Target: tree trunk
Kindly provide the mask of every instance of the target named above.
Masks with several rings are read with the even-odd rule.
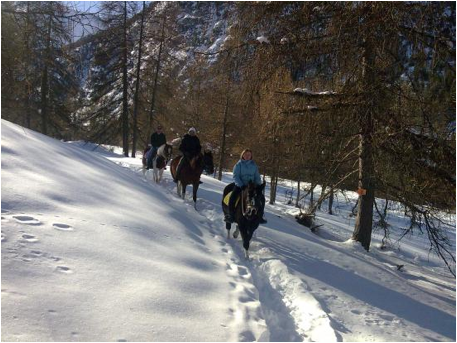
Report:
[[[334,199],[334,188],[332,184],[330,191],[328,207],[328,213],[331,215],[333,215],[333,209],[332,211]]]
[[[123,100],[122,121],[123,143],[123,148],[124,156],[129,157],[129,129],[128,106],[128,86],[127,63],[127,3],[125,0],[124,5],[124,9],[123,46],[122,62],[123,76]]]
[[[274,172],[271,178],[270,197],[269,203],[272,204],[274,204],[276,200],[277,191],[277,187],[279,176],[279,167],[280,161],[279,157],[276,157],[276,165],[274,169]]]
[[[314,205],[314,190],[316,186],[316,185],[312,183],[311,185],[310,194],[310,201],[309,208],[312,208]]]
[[[320,211],[321,209],[322,203],[326,195],[326,188],[327,188],[325,184],[324,186],[322,186],[321,190],[321,194],[318,201],[318,205],[317,207]]]
[[[270,184],[270,202],[269,200],[270,205],[273,205],[275,203],[276,199],[276,176],[272,175],[271,177]]]
[[[135,157],[136,153],[137,146],[138,132],[138,103],[140,79],[141,60],[142,52],[143,33],[144,21],[145,3],[143,0],[143,5],[141,17],[140,32],[139,46],[137,66],[136,75],[136,82],[134,100],[133,123],[133,132],[132,153],[132,157]]]
[[[25,55],[26,53],[25,60],[25,84],[26,88],[25,107],[25,126],[30,129],[31,127],[31,107],[30,109],[31,91],[32,87],[30,79],[29,70],[31,54],[29,40],[30,42],[30,36],[29,38],[30,32],[30,2],[27,2],[26,22],[26,26],[24,35],[25,39]]]
[[[225,155],[226,137],[227,125],[228,117],[229,97],[227,92],[225,108],[224,109],[224,114],[223,125],[221,141],[221,147],[219,165],[218,180],[222,180],[222,173],[225,162]]]
[[[299,207],[300,194],[301,190],[300,187],[300,180],[298,180],[297,193],[296,201],[295,203],[295,207]]]
[[[48,30],[46,40],[46,49],[45,54],[44,65],[42,73],[41,92],[41,106],[42,128],[42,133],[46,135],[47,134],[48,118],[48,95],[49,89],[48,74],[49,70],[48,66],[50,57],[51,39],[52,25],[52,14],[50,14],[49,17]]]
[[[373,112],[375,109],[375,103],[376,95],[372,93],[368,92],[367,105],[361,110],[360,123],[361,130],[359,148],[359,200],[358,211],[353,235],[353,239],[361,243],[368,252],[371,241],[373,214],[373,207],[375,196],[375,183],[373,157],[372,137],[373,129]],[[367,91],[374,86],[374,55],[370,41],[366,41],[364,51],[364,86]]]
[[[149,118],[148,133],[146,137],[146,144],[147,144],[150,138],[152,130],[153,114],[154,116],[155,106],[156,95],[157,89],[158,79],[161,63],[161,58],[165,35],[165,24],[166,18],[164,13],[162,25],[161,39],[159,47],[158,58],[156,68],[153,88],[151,102],[150,114]]]

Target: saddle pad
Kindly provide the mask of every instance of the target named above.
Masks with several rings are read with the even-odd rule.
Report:
[[[228,207],[229,203],[230,197],[232,193],[232,191],[230,192],[225,196],[223,201],[225,205],[227,205]],[[235,204],[235,208],[238,205],[239,201],[239,195],[238,198],[237,197]]]

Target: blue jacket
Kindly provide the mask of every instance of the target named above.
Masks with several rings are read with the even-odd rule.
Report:
[[[248,185],[249,181],[253,181],[255,184],[259,185],[263,182],[261,182],[260,174],[258,168],[256,164],[253,160],[239,160],[234,167],[233,172],[233,178],[236,186],[240,187]]]

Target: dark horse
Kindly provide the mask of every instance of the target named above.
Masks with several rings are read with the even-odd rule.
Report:
[[[204,166],[204,171],[206,175],[210,175],[214,173],[214,167],[213,158],[211,150],[206,149],[204,152],[203,156],[204,162],[203,160]]]
[[[246,259],[250,259],[248,252],[250,241],[254,232],[258,228],[262,214],[262,208],[263,190],[265,186],[265,183],[257,186],[252,182],[250,182],[246,189],[241,192],[241,198],[235,206],[235,223],[238,225],[232,237],[237,238],[240,231],[243,242],[243,246],[245,250],[245,255]],[[232,191],[235,185],[232,183],[225,187],[223,194],[222,206],[224,214],[228,214],[228,206],[224,203],[224,199],[228,193]],[[231,223],[226,222],[227,237],[230,238]]]
[[[186,186],[190,184],[193,186],[193,196],[194,206],[196,210],[197,191],[200,183],[200,177],[204,169],[213,171],[214,169],[212,153],[208,151],[205,151],[204,154],[200,153],[189,161],[184,164],[181,169],[178,178],[178,182],[177,189],[178,195],[184,199],[185,197]],[[177,167],[182,156],[179,156],[174,158],[171,162],[171,172],[173,177],[175,177]]]

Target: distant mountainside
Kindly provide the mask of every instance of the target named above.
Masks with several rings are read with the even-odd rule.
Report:
[[[149,99],[158,57],[163,25],[165,39],[161,59],[161,67],[159,77],[159,85],[169,80],[185,82],[187,70],[193,63],[196,56],[195,51],[207,53],[213,53],[222,47],[226,38],[230,20],[228,8],[234,4],[222,2],[156,2],[151,4],[145,9],[144,32],[141,63],[142,94],[145,99]],[[81,89],[82,106],[75,115],[88,125],[93,118],[106,118],[120,115],[122,102],[122,74],[119,67],[121,46],[119,34],[116,34],[116,28],[111,27],[85,37],[71,45],[76,63],[74,70]],[[133,92],[129,98],[133,99],[134,86],[136,78],[136,69],[138,57],[141,14],[138,13],[128,21],[129,50],[128,57],[129,92]],[[209,58],[214,61],[218,58],[213,55]],[[165,15],[165,24],[162,20]]]

